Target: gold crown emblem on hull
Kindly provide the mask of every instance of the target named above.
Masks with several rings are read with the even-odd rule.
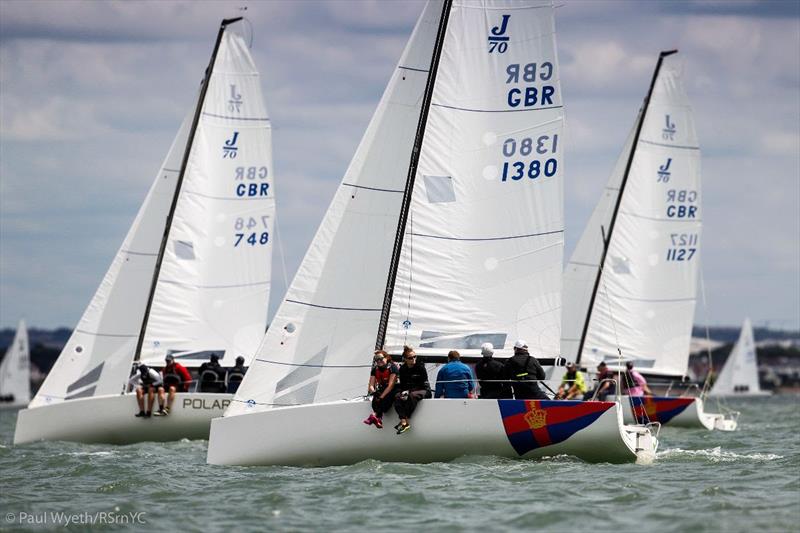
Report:
[[[538,429],[542,428],[546,426],[546,417],[547,413],[546,410],[540,409],[533,409],[524,415],[524,419],[531,429]]]

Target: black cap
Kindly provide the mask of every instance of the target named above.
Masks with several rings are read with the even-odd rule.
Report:
[[[235,361],[237,365],[243,365],[245,361],[245,358],[242,356],[237,356]]]
[[[210,360],[213,361],[218,361],[219,359],[219,355],[216,353],[212,353],[210,356]]]

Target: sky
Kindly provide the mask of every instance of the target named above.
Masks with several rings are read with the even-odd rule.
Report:
[[[75,327],[122,241],[197,91],[222,18],[241,15],[240,5],[253,28],[252,54],[262,75],[262,87],[273,125],[273,147],[280,247],[276,248],[270,316],[276,309],[307,248],[368,123],[424,3],[417,1],[270,1],[252,2],[0,0],[0,327],[13,327],[23,316],[31,327]],[[678,48],[685,61],[687,90],[693,105],[702,152],[704,215],[703,273],[705,302],[700,297],[695,322],[735,326],[748,315],[756,325],[800,330],[800,3],[793,1],[559,1],[556,16],[557,42],[566,115],[565,176],[566,255],[570,254],[620,152],[647,89],[659,50]]]

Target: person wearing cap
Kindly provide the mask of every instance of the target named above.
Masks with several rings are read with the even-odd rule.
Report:
[[[192,379],[191,375],[187,369],[179,363],[175,362],[173,355],[169,354],[165,357],[165,366],[161,371],[163,383],[158,389],[158,393],[159,411],[153,415],[158,416],[164,416],[169,414],[177,391],[183,392],[187,392]]]
[[[515,342],[514,349],[514,355],[506,361],[505,366],[506,379],[511,379],[514,398],[519,399],[548,399],[547,395],[538,387],[538,381],[543,381],[546,376],[544,370],[541,366],[536,358],[529,354],[526,342],[520,339]]]
[[[645,379],[639,372],[634,370],[634,366],[633,362],[629,361],[626,364],[626,371],[622,375],[622,380],[623,382],[620,390],[630,396],[651,396],[653,395]]]
[[[379,429],[383,428],[382,416],[391,407],[394,401],[395,389],[395,385],[397,381],[398,371],[397,367],[391,363],[390,359],[387,353],[383,350],[379,350],[374,353],[373,364],[368,385],[368,395],[372,395],[372,412],[363,422],[368,425],[374,425]]]
[[[425,398],[432,397],[427,371],[422,362],[417,361],[415,352],[411,346],[405,346],[403,352],[404,363],[399,370],[399,384],[396,388],[401,391],[395,395],[394,407],[401,421],[395,427],[398,435],[410,430],[410,418],[415,409],[418,402]]]
[[[437,375],[434,398],[473,398],[475,390],[475,382],[471,369],[466,365],[460,361],[460,355],[458,351],[453,350],[448,353],[448,362],[440,368]]]
[[[592,400],[605,401],[607,397],[615,392],[616,387],[616,383],[614,379],[614,373],[607,367],[606,363],[601,361],[597,367],[597,375],[596,373],[597,386],[590,390],[585,394],[583,399],[586,401]]]
[[[555,397],[555,399],[573,399],[586,393],[587,389],[583,373],[578,368],[574,362],[569,362],[566,367],[567,370],[563,377],[560,385]]]
[[[203,363],[198,370],[200,378],[200,392],[225,392],[225,385],[224,381],[225,375],[225,369],[219,363],[219,355],[216,353],[211,353],[209,362]]]
[[[482,360],[475,365],[475,373],[479,381],[480,389],[480,397],[486,399],[503,399],[512,398],[513,396],[510,384],[506,381],[504,367],[503,363],[493,358],[494,351],[492,343],[483,343],[481,347]]]
[[[138,365],[137,370],[127,384],[135,388],[139,412],[134,416],[139,417],[150,417],[151,415],[155,397],[155,390],[163,384],[161,374],[155,370],[142,363]],[[147,408],[145,411],[145,394],[147,397]]]
[[[226,375],[226,392],[231,394],[236,393],[247,371],[247,367],[244,367],[245,359],[242,355],[236,357],[234,366],[228,369]]]

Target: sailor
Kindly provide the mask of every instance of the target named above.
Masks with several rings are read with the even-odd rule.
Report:
[[[372,413],[363,422],[368,425],[374,424],[378,429],[383,429],[383,424],[382,419],[383,415],[391,406],[394,400],[398,371],[397,367],[391,363],[388,355],[384,350],[379,350],[374,353],[373,361],[374,365],[371,371],[368,386],[368,395],[372,395]]]
[[[460,355],[458,351],[453,350],[448,353],[448,363],[441,367],[437,375],[434,398],[474,398],[475,382],[471,369],[466,365],[460,361]]]
[[[512,393],[510,384],[505,381],[505,375],[503,363],[493,358],[494,350],[492,344],[487,342],[481,345],[482,360],[475,365],[475,373],[479,381],[481,398],[493,399],[512,398]]]
[[[620,390],[624,393],[627,391],[628,396],[652,396],[653,394],[648,385],[644,377],[637,371],[633,370],[634,364],[629,360],[626,364],[626,371],[622,375],[622,380],[623,382]]]
[[[131,386],[135,387],[139,412],[134,416],[139,417],[150,417],[151,415],[155,397],[155,390],[163,385],[162,377],[160,373],[144,364],[140,364],[137,368],[137,372],[132,376],[128,383]],[[145,412],[145,395],[147,395],[147,409]]]
[[[513,382],[512,386],[515,399],[549,399],[539,387],[537,381],[543,381],[546,377],[543,369],[536,358],[529,354],[527,343],[521,339],[516,341],[514,348],[514,355],[506,361],[505,366],[506,377]]]
[[[613,379],[613,373],[608,368],[605,362],[601,361],[597,367],[596,379],[598,383],[596,387],[586,393],[583,399],[587,401],[595,399],[599,401],[605,401],[607,397],[615,392],[615,382]]]
[[[560,385],[555,397],[555,399],[573,399],[586,393],[587,390],[583,374],[574,362],[569,362],[566,367],[567,370],[563,377]]]
[[[225,385],[224,381],[225,375],[225,369],[219,363],[219,355],[216,353],[211,353],[209,362],[204,363],[198,368],[200,383],[199,388],[201,392],[225,392]]]
[[[241,355],[236,357],[235,361],[235,365],[227,370],[226,381],[226,392],[231,394],[236,393],[247,371],[247,367],[244,366],[245,358]]]
[[[415,352],[411,346],[405,346],[403,352],[404,363],[399,369],[399,393],[395,395],[394,407],[401,421],[395,427],[397,434],[402,434],[410,429],[409,419],[414,411],[418,402],[425,398],[432,397],[427,371],[423,363],[417,361]]]
[[[169,354],[165,357],[165,366],[162,370],[163,384],[158,390],[159,411],[153,414],[156,416],[164,416],[169,414],[177,391],[184,392],[188,392],[189,385],[192,381],[192,376],[184,366],[179,363],[175,362],[173,355]],[[165,407],[165,390],[168,395]]]

